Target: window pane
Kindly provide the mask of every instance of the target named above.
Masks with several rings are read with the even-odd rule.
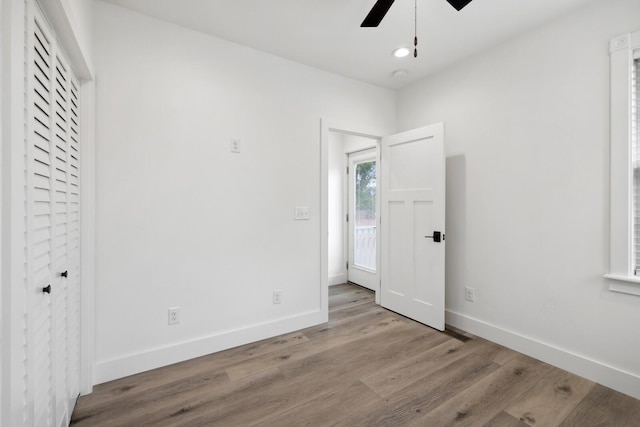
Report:
[[[376,266],[376,161],[357,163],[355,173],[355,212],[354,235],[354,263],[359,266],[375,270]]]

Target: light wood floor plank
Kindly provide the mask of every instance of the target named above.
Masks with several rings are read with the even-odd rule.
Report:
[[[478,346],[487,345],[487,341],[476,341],[472,343],[464,343],[455,339],[450,339],[445,342],[429,349],[423,353],[405,361],[401,364],[389,366],[363,378],[362,381],[370,387],[383,398],[388,398],[414,382],[423,378],[435,371],[456,361],[473,352],[477,352],[483,350]],[[517,354],[513,351],[491,344],[491,349],[481,353],[485,360],[496,361],[496,359],[503,363],[505,363]]]
[[[458,425],[463,426],[481,426],[488,422],[501,412],[504,408],[529,389],[544,375],[548,372],[551,366],[523,355],[518,355],[508,363],[455,396],[416,422],[408,425],[415,426],[433,425],[442,426]]]
[[[407,323],[392,317],[387,317],[376,323],[372,324],[365,324],[359,328],[351,330],[345,329],[342,334],[338,334],[328,335],[324,337],[316,337],[312,346],[307,346],[301,345],[290,347],[281,351],[270,353],[260,357],[252,359],[248,361],[243,361],[229,367],[226,370],[231,380],[235,380],[274,367],[280,366],[293,361],[301,359],[313,354],[320,352],[354,341],[363,337],[381,334],[387,332],[391,333],[395,328],[399,328]]]
[[[330,287],[330,314],[328,323],[95,386],[93,394],[80,398],[72,417],[73,426],[276,426],[439,426],[458,425],[506,427],[541,426],[639,426],[640,401],[631,398],[462,331],[451,328],[442,333],[375,305],[373,293],[352,284]]]
[[[258,422],[250,425],[263,427],[278,426],[286,427],[308,426],[319,427],[332,425],[335,421],[348,417],[356,407],[359,411],[380,406],[384,402],[359,380],[344,388],[342,387],[297,406],[274,417],[266,417]]]
[[[197,407],[191,406],[182,411],[175,411],[172,420],[181,425],[245,425],[254,419],[285,411],[295,406],[317,397],[336,387],[342,387],[343,382],[356,377],[360,370],[365,371],[369,370],[367,359],[381,359],[388,360],[399,351],[392,346],[397,342],[407,343],[412,339],[422,339],[426,336],[438,334],[427,329],[420,334],[416,334],[414,329],[408,329],[409,323],[402,319],[394,319],[391,324],[404,325],[404,328],[397,326],[392,337],[387,338],[390,346],[387,350],[374,352],[380,346],[377,334],[371,334],[370,328],[360,328],[362,335],[359,339],[351,339],[338,348],[330,347],[319,353],[317,349],[303,357],[305,344],[290,348],[297,356],[284,359],[277,369],[284,374],[258,390],[235,390],[230,387],[229,394],[242,394],[242,399],[225,398],[224,405],[220,405],[219,396],[214,394],[200,401]],[[365,357],[356,358],[356,349],[371,355]],[[155,421],[161,425],[165,420]],[[247,405],[251,408],[250,412],[246,411]]]
[[[195,394],[187,394],[171,399],[166,399],[152,411],[140,412],[130,419],[131,426],[169,426],[198,425],[193,421],[206,415],[212,419],[219,417],[222,421],[229,408],[237,408],[238,403],[243,401],[243,409],[250,408],[254,414],[260,416],[258,411],[252,406],[258,403],[263,411],[275,403],[273,399],[269,398],[274,387],[285,384],[284,377],[278,368],[262,372],[252,377],[246,377],[223,386],[206,390],[201,390]],[[220,425],[230,425],[222,423]]]
[[[510,415],[505,412],[501,412],[486,424],[482,427],[528,427],[528,425],[517,418]]]
[[[640,426],[640,401],[631,397],[622,394],[601,385],[597,384],[583,400],[559,426],[570,427],[587,426],[591,427],[628,426]]]
[[[595,383],[557,368],[552,368],[535,386],[520,397],[513,404],[506,408],[505,412],[532,426],[543,426],[554,427],[560,425],[563,421],[594,387]]]
[[[407,357],[410,357],[428,348],[430,342],[439,342],[446,338],[432,330],[423,328],[419,331],[399,328],[390,336],[386,337],[385,346],[381,348],[379,336],[368,336],[324,351],[293,362],[281,368],[289,384],[294,385],[296,392],[291,394],[291,390],[279,390],[273,391],[283,403],[280,409],[284,412],[297,405],[305,403],[305,399],[313,396],[318,397],[324,392],[341,393],[346,384],[351,384],[363,375]],[[310,405],[304,405],[307,409]]]
[[[434,372],[414,382],[386,399],[386,405],[367,412],[356,412],[350,417],[337,423],[338,426],[406,425],[414,421],[422,419],[424,415],[437,408],[441,405],[500,368],[498,364],[492,361],[490,356],[492,351],[497,350],[489,346],[484,346],[482,351],[473,352],[460,359],[450,363],[446,363]]]

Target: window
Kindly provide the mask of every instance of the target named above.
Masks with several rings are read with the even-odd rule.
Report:
[[[610,183],[611,187],[610,196],[611,221],[610,272],[604,276],[611,280],[609,288],[613,291],[640,295],[640,124],[640,109],[638,105],[640,100],[640,32],[615,37],[610,43],[611,79],[611,116]]]

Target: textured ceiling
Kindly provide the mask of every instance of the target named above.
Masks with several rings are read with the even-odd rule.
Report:
[[[418,80],[439,69],[538,26],[591,2],[604,0],[474,0],[459,13],[444,0],[417,0],[418,58],[411,56],[402,59],[392,58],[391,51],[400,46],[412,46],[414,31],[414,0],[396,0],[389,12],[378,28],[360,28],[360,24],[376,0],[105,0],[110,3],[118,5],[173,23],[314,67],[383,87],[399,88]],[[392,77],[392,72],[403,68],[409,72],[401,79]]]

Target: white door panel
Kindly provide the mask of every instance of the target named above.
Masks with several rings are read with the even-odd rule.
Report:
[[[440,330],[444,330],[444,267],[445,241],[437,242],[431,237],[437,230],[444,235],[445,209],[445,163],[443,141],[443,124],[437,124],[391,136],[382,139],[381,170],[381,301],[382,306]]]

